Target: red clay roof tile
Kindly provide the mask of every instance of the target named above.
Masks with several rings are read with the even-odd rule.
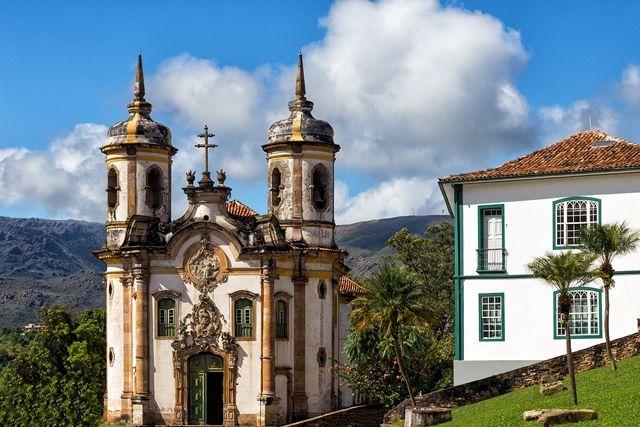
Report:
[[[509,178],[564,174],[571,173],[615,170],[640,167],[640,145],[604,133],[598,130],[591,130],[578,133],[560,141],[494,168],[473,172],[458,174],[440,178],[441,183],[489,180]]]
[[[340,294],[349,294],[354,296],[367,294],[367,290],[357,283],[348,277],[344,275],[340,277],[338,284]]]
[[[247,206],[235,199],[234,200],[227,202],[227,211],[232,215],[240,217],[249,217],[257,215],[257,213]]]

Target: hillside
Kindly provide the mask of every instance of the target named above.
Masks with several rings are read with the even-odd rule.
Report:
[[[63,304],[75,310],[104,306],[104,292],[102,282],[103,265],[91,256],[90,251],[101,247],[105,238],[104,224],[70,220],[23,219],[0,217],[0,308],[0,328],[20,326],[36,320],[38,311],[42,307],[57,304]],[[420,235],[429,224],[449,219],[445,216],[407,216],[336,226],[336,240],[339,246],[349,252],[347,262],[356,276],[364,276],[373,270],[384,255],[392,254],[392,250],[385,246],[386,239],[405,226],[413,233]]]
[[[609,365],[576,374],[576,378],[579,408],[595,409],[598,413],[598,420],[581,422],[569,425],[584,426],[591,425],[616,427],[623,426],[637,426],[640,409],[637,398],[640,394],[640,356],[618,361],[618,371],[612,371]],[[453,421],[442,424],[442,426],[480,427],[491,426],[495,427],[532,426],[540,425],[535,422],[524,422],[521,415],[524,411],[543,408],[571,408],[571,399],[569,390],[548,396],[541,396],[536,385],[476,403],[453,409]],[[567,377],[564,385],[569,388]]]
[[[428,225],[444,221],[451,222],[451,217],[443,215],[430,215],[426,216],[406,216],[368,221],[345,225],[339,225],[336,229],[336,242],[340,248],[346,250],[349,254],[345,262],[352,270],[352,274],[356,277],[366,276],[376,269],[378,264],[383,260],[384,256],[393,254],[394,250],[386,245],[386,241],[396,232],[403,228],[407,228],[410,233],[421,235]]]

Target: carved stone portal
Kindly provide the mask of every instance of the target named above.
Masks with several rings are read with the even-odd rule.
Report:
[[[188,284],[192,284],[197,290],[203,293],[208,293],[213,291],[219,284],[227,280],[226,267],[227,263],[226,258],[221,249],[208,240],[207,236],[203,236],[203,238],[200,242],[200,246],[194,254],[189,257],[181,276],[184,282]]]
[[[174,409],[176,421],[187,423],[188,401],[188,361],[190,357],[200,353],[207,352],[220,356],[223,360],[223,407],[224,425],[236,425],[238,416],[236,405],[235,387],[237,372],[238,346],[234,337],[227,333],[222,333],[222,326],[225,320],[212,300],[205,294],[201,294],[198,303],[194,306],[192,314],[188,314],[180,323],[180,327],[177,335],[172,344],[174,350],[173,355],[176,400]]]

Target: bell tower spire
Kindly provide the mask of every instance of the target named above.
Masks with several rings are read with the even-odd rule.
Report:
[[[133,99],[127,106],[129,114],[128,118],[111,126],[108,131],[107,143],[100,150],[106,155],[107,171],[107,248],[115,248],[122,244],[126,229],[132,217],[146,217],[148,221],[166,223],[171,221],[171,158],[178,150],[171,145],[171,133],[168,127],[154,121],[151,116],[152,105],[145,100],[145,88],[142,61],[142,56],[138,54],[133,94]]]
[[[267,154],[269,177],[269,211],[277,217],[285,230],[285,236],[288,241],[315,247],[335,248],[334,235],[334,168],[335,154],[340,148],[333,140],[334,133],[330,123],[312,117],[313,103],[306,98],[306,85],[301,51],[298,56],[294,99],[289,102],[290,116],[271,125],[267,143],[261,147]]]
[[[306,100],[305,95],[306,93],[305,82],[303,64],[303,60],[301,50],[298,55],[297,71],[296,80],[296,84],[295,93],[297,101],[302,101]]]
[[[142,60],[142,56],[140,53],[138,56],[137,68],[134,89],[134,101],[145,101],[144,97],[145,95],[145,88],[143,71]]]

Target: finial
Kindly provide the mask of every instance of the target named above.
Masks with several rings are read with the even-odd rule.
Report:
[[[297,69],[296,84],[295,92],[296,96],[296,100],[304,100],[306,92],[304,75],[302,54],[300,49],[298,59]]]
[[[306,93],[305,80],[304,74],[302,52],[299,50],[298,59],[296,80],[295,95],[295,99],[289,102],[289,110],[293,112],[299,111],[309,115],[313,107],[313,103],[305,98]]]
[[[145,91],[143,70],[142,63],[142,58],[141,53],[138,56],[138,60],[137,67],[135,84],[134,89],[134,99],[138,101],[144,101]]]

